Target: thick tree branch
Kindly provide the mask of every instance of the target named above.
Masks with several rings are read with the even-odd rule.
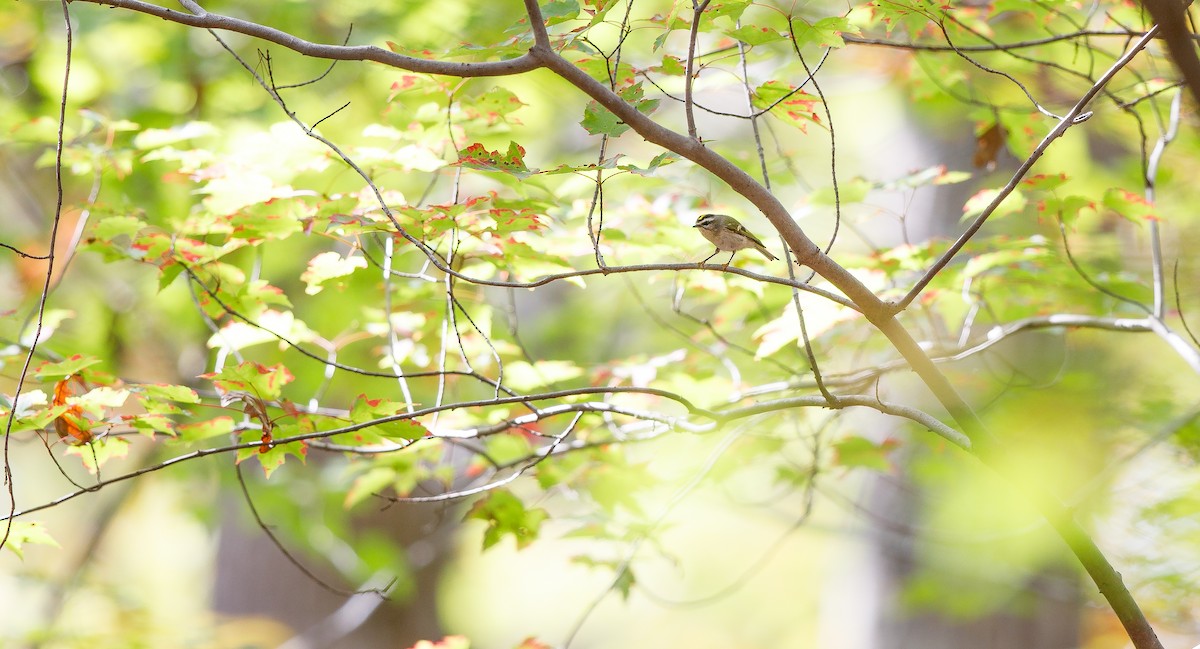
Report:
[[[1200,58],[1197,54],[1195,36],[1188,29],[1185,7],[1191,2],[1185,4],[1177,0],[1142,0],[1142,5],[1148,10],[1161,31],[1171,58],[1180,72],[1194,99],[1200,104]]]

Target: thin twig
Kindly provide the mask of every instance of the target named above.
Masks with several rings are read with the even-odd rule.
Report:
[[[1153,40],[1159,29],[1156,25],[1124,53],[1092,86],[1063,117],[1022,163],[1007,183],[977,217],[971,223],[966,230],[920,278],[902,299],[892,304],[893,312],[903,311],[909,305],[973,237],[979,231],[996,209],[1012,192],[1054,141],[1063,135],[1071,127],[1088,119],[1092,114],[1084,110],[1094,97],[1101,92],[1110,80]]]
[[[0,550],[7,544],[12,528],[12,520],[16,513],[15,490],[11,464],[10,449],[13,428],[20,398],[33,359],[41,339],[46,306],[52,285],[55,257],[55,249],[64,201],[63,174],[62,164],[63,160],[65,120],[73,49],[73,35],[68,4],[68,0],[60,0],[65,30],[65,53],[64,70],[56,136],[55,165],[55,181],[56,191],[55,208],[49,240],[45,278],[36,311],[37,315],[33,335],[19,373],[13,397],[13,404],[6,419],[3,452],[3,477],[10,502],[9,511],[0,542]]]

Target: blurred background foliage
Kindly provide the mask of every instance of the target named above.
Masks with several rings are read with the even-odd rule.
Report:
[[[565,418],[496,436],[375,455],[313,451],[264,478],[252,460],[239,470],[263,524],[316,579],[287,562],[255,522],[229,455],[179,463],[35,514],[54,545],[30,543],[0,558],[0,637],[18,646],[398,646],[457,632],[481,648],[512,648],[531,635],[557,645],[580,625],[579,646],[939,646],[924,627],[974,629],[981,619],[1021,627],[1061,605],[1072,617],[1059,646],[1121,647],[1121,634],[1061,544],[1019,496],[939,438],[873,414],[791,409],[716,428],[636,429],[628,418],[584,415],[574,435],[596,445],[548,460],[505,490],[477,500],[397,504],[375,494],[425,496],[470,485],[494,463],[518,460],[565,429]],[[79,227],[80,251],[57,269],[39,361],[86,355],[126,382],[190,385],[202,399],[181,422],[234,416],[198,376],[246,360],[291,370],[284,395],[297,404],[348,411],[367,398],[419,404],[492,398],[492,386],[467,378],[391,380],[336,372],[282,344],[254,339],[180,273],[139,260],[138,236],[157,246],[173,233],[196,240],[197,275],[229,304],[341,363],[374,371],[450,368],[498,377],[524,392],[602,385],[652,386],[710,408],[812,392],[788,289],[710,272],[614,274],[519,291],[457,282],[452,304],[444,280],[406,240],[393,239],[362,179],[294,124],[210,34],[120,10],[75,2],[60,261]],[[603,253],[609,264],[697,262],[711,250],[688,226],[704,211],[732,212],[761,237],[769,226],[733,193],[688,163],[672,162],[631,132],[607,141],[603,201],[592,209],[601,139],[586,129],[587,98],[544,70],[509,78],[454,80],[348,61],[330,66],[233,33],[221,35],[254,71],[280,85],[289,108],[350,156],[369,173],[401,220],[473,278],[521,280],[595,265],[586,223],[603,215]],[[1065,112],[1127,43],[1121,36],[1080,37],[1006,53],[923,51],[850,43],[832,50],[818,77],[830,114],[814,88],[760,122],[770,184],[815,241],[837,240],[832,254],[882,294],[900,294],[946,245],[981,191],[1000,187],[1053,124],[1012,81],[979,67],[1001,68],[1052,111]],[[1198,633],[1196,375],[1153,334],[1045,327],[943,366],[1007,445],[1019,473],[1077,508],[1165,636]],[[1115,80],[1089,120],[1052,145],[1017,198],[933,285],[907,319],[932,350],[952,353],[985,339],[989,327],[1053,313],[1141,318],[1139,307],[1096,289],[1070,264],[1063,241],[1091,281],[1143,304],[1151,300],[1149,220],[1161,219],[1172,319],[1196,310],[1194,263],[1197,140],[1192,106],[1160,164],[1153,208],[1140,203],[1146,157],[1170,119],[1172,68],[1155,49]],[[926,2],[862,5],[714,2],[702,34],[698,102],[718,112],[746,113],[746,100],[733,32],[750,41],[746,82],[767,99],[820,63],[834,34],[976,47],[1092,28],[1142,30],[1147,21],[1126,2],[1089,14],[1067,2],[952,4],[938,30]],[[54,205],[53,140],[65,59],[61,6],[24,0],[0,11],[0,241],[44,254]],[[368,43],[464,61],[514,56],[529,43],[515,2],[209,2],[204,7],[325,43]],[[688,3],[637,2],[627,36],[615,26],[626,5],[608,5],[607,21],[576,32],[603,3],[556,2],[559,35],[571,58],[600,79],[620,42],[619,87],[639,82],[661,122],[683,129],[682,77]],[[9,441],[18,509],[38,505],[96,479],[81,466],[89,451],[24,431]],[[859,317],[803,294],[813,349],[827,378],[887,365],[895,355]],[[46,266],[8,253],[0,256],[2,392],[13,395]],[[750,123],[701,110],[698,125],[709,146],[761,178]],[[136,437],[96,475],[114,477],[227,439],[160,441]],[[509,174],[450,164],[472,143],[503,153],[515,141],[535,174]],[[439,431],[468,429],[524,413],[515,406],[444,413],[421,423]],[[843,388],[921,405],[925,392],[902,371]],[[737,31],[748,25],[786,34],[789,10],[806,21],[801,62],[788,40]],[[675,403],[635,394],[612,401],[672,418],[687,414]],[[387,256],[396,271],[433,277],[380,279]],[[829,166],[836,134],[838,214]],[[783,275],[741,253],[734,264]],[[389,587],[389,601],[345,591]]]

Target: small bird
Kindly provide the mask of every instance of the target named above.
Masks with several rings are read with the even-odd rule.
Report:
[[[748,248],[754,248],[772,262],[778,259],[768,251],[763,243],[743,226],[733,217],[726,215],[712,213],[700,215],[693,227],[699,228],[700,232],[705,238],[716,246],[716,251],[700,263],[703,264],[722,251],[730,251],[731,255],[724,267],[728,267],[737,251]]]

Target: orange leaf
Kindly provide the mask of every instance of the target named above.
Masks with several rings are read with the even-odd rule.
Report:
[[[973,163],[976,168],[986,167],[990,169],[994,167],[999,153],[1004,145],[1005,132],[1004,127],[997,122],[992,124],[978,136],[976,149],[973,158]]]
[[[73,438],[69,443],[78,445],[90,442],[93,438],[91,431],[86,428],[82,407],[71,404],[65,412],[54,420],[55,429],[60,439]],[[52,406],[66,405],[68,398],[73,395],[70,385],[73,380],[86,392],[86,385],[81,377],[73,374],[57,382],[55,386]]]

